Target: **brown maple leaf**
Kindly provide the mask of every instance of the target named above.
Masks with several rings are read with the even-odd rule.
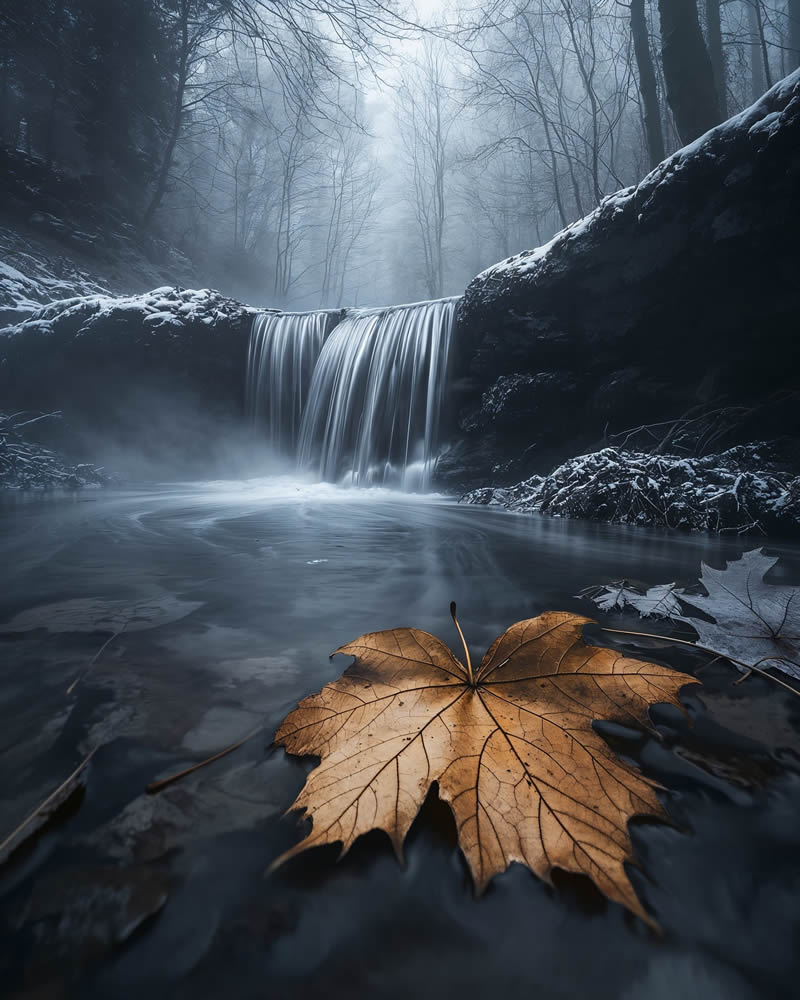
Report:
[[[293,754],[321,757],[291,809],[304,809],[313,822],[311,833],[276,860],[273,868],[299,852],[319,844],[342,843],[342,857],[358,836],[377,828],[387,832],[400,858],[403,841],[433,782],[455,815],[459,841],[479,890],[516,860],[549,883],[553,868],[588,875],[605,895],[652,923],[637,898],[623,866],[632,860],[627,824],[634,815],[665,816],[651,782],[631,765],[617,757],[591,725],[596,719],[647,724],[649,705],[659,701],[679,706],[678,690],[695,679],[673,670],[583,642],[583,627],[593,620],[561,611],[516,623],[494,642],[474,673],[465,642],[466,668],[440,639],[424,631],[406,628],[367,634],[335,651],[356,657],[343,676],[306,699],[285,719],[274,740]]]

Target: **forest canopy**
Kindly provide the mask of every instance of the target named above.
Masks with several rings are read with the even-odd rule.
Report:
[[[7,0],[0,11],[0,142],[60,172],[85,177],[99,204],[121,214],[141,235],[156,234],[179,248],[226,290],[275,305],[303,308],[435,297],[460,291],[471,276],[496,260],[546,241],[554,232],[592,210],[604,196],[639,179],[664,156],[742,108],[800,63],[800,0],[495,0],[490,5],[429,0],[418,10],[385,0],[305,0],[279,5],[251,0]]]

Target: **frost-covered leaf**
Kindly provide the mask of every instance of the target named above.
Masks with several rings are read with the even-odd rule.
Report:
[[[635,587],[627,581],[623,580],[582,592],[581,596],[585,596],[592,600],[601,611],[608,612],[631,607],[638,611],[641,617],[673,617],[679,615],[682,610],[678,597],[684,591],[674,583],[656,585],[644,591]]]
[[[678,692],[694,678],[653,663],[629,658],[614,650],[585,644],[582,633],[589,619],[559,611],[516,623],[492,644],[476,672],[462,664],[442,641],[427,632],[406,628],[367,634],[335,651],[356,658],[342,677],[303,701],[284,721],[274,740],[293,754],[319,757],[293,807],[304,810],[314,823],[311,832],[275,863],[316,845],[340,843],[344,854],[359,836],[377,828],[386,831],[400,855],[404,839],[434,781],[455,815],[459,841],[479,890],[514,862],[522,863],[549,883],[553,868],[588,875],[603,893],[648,920],[624,869],[632,854],[627,822],[636,814],[664,815],[651,783],[629,762],[615,754],[593,726],[594,719],[647,724],[649,706],[657,701],[680,706]]]
[[[672,617],[681,612],[681,605],[677,596],[683,594],[683,589],[679,587],[674,583],[657,585],[648,589],[645,594],[630,602],[642,617],[652,616],[659,617]]]
[[[137,601],[108,601],[97,598],[82,598],[41,605],[20,613],[6,623],[0,624],[0,632],[23,632],[38,629],[46,629],[51,632],[105,632],[116,633],[122,631],[131,632],[156,628],[184,618],[202,606],[202,602],[183,601],[171,595],[165,594]]]
[[[708,595],[683,596],[683,600],[713,619],[710,623],[696,617],[677,614],[671,617],[689,624],[698,634],[698,645],[735,660],[749,667],[777,668],[800,681],[800,589],[770,584],[764,580],[765,574],[776,564],[777,558],[767,556],[758,548],[745,553],[740,560],[730,562],[725,570],[717,570],[702,563],[701,582]]]

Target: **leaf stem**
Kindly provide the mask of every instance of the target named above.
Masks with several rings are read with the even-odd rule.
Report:
[[[470,655],[465,638],[456,615],[456,604],[453,600],[450,604],[450,613],[461,639],[464,650],[468,675],[469,684],[473,687],[475,686],[472,664]]]

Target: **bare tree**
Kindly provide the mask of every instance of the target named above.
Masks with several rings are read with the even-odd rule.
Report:
[[[354,254],[369,230],[380,179],[378,168],[367,152],[367,137],[359,119],[358,97],[351,116],[342,119],[335,125],[321,162],[323,194],[327,207],[327,212],[323,226],[324,236],[322,271],[320,286],[320,305],[342,305],[344,296],[345,285]]]
[[[664,159],[665,152],[663,133],[661,122],[661,109],[658,94],[656,75],[651,54],[648,28],[644,0],[631,0],[630,9],[631,31],[637,66],[640,92],[642,97],[644,125],[650,166],[654,167]]]
[[[202,103],[211,94],[203,78],[202,69],[209,57],[209,50],[218,43],[227,24],[225,12],[221,4],[211,4],[198,0],[178,0],[174,3],[164,3],[165,20],[176,36],[176,73],[174,98],[160,161],[156,171],[153,191],[143,215],[143,228],[150,226],[167,190],[177,145],[191,109]]]
[[[145,228],[151,224],[167,190],[177,144],[194,108],[203,104],[226,85],[226,81],[210,81],[203,71],[210,53],[234,41],[244,42],[261,55],[280,84],[285,97],[295,103],[303,99],[307,78],[303,71],[311,64],[320,78],[341,75],[341,57],[366,60],[377,39],[398,36],[408,27],[383,0],[309,0],[302,4],[273,3],[268,0],[162,0],[164,23],[173,35],[176,58],[175,96],[151,195],[143,217]],[[324,99],[315,109],[316,115],[324,117],[330,106]]]
[[[659,0],[662,44],[662,57],[667,88],[667,97],[682,142],[688,143],[718,123],[721,118],[710,57],[703,38],[698,19],[696,0]]]
[[[751,74],[751,97],[753,101],[757,100],[772,84],[762,7],[760,0],[745,0],[747,12],[749,35],[749,47]]]
[[[430,298],[442,297],[444,284],[444,237],[447,220],[447,194],[446,179],[450,164],[450,136],[457,111],[449,95],[446,79],[444,54],[437,43],[430,41],[425,45],[420,61],[405,74],[398,89],[396,115],[411,177],[410,202],[422,251],[423,279]]]
[[[727,82],[725,62],[722,39],[720,0],[705,0],[705,8],[706,26],[709,54],[711,61],[720,115],[723,119],[727,117]]]
[[[788,24],[788,47],[791,57],[790,67],[795,68],[800,67],[800,0],[787,0],[787,5],[786,12]]]

